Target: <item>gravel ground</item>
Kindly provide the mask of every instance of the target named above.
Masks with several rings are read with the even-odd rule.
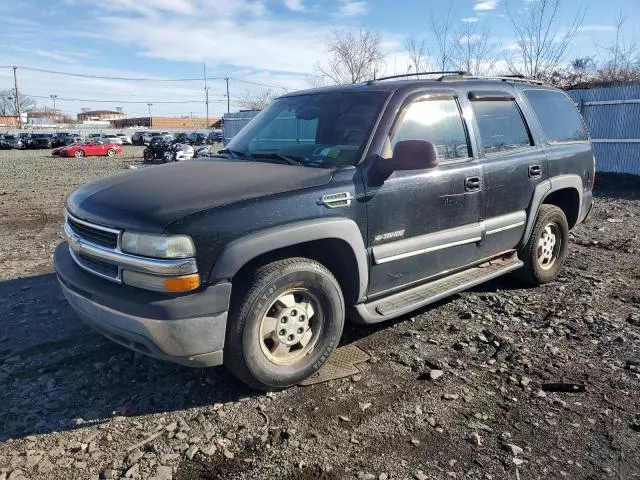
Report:
[[[557,282],[537,289],[523,289],[513,277],[506,277],[461,294],[395,322],[373,328],[348,325],[342,343],[359,345],[373,356],[360,366],[363,374],[310,387],[298,387],[274,394],[256,394],[237,382],[225,369],[194,370],[142,357],[112,343],[85,327],[68,308],[52,273],[51,260],[54,247],[61,239],[63,199],[74,187],[90,179],[120,173],[141,156],[141,149],[128,147],[119,158],[56,159],[43,152],[0,152],[0,435],[0,479],[84,479],[111,478],[202,479],[337,478],[370,479],[625,479],[640,478],[640,319],[640,178],[599,175],[597,203],[589,221],[572,232],[571,254]],[[562,393],[569,383],[577,387]]]

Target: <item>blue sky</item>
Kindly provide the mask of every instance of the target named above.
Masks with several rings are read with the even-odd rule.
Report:
[[[425,38],[431,47],[430,14],[443,15],[450,7],[456,29],[465,21],[489,26],[499,60],[512,54],[513,35],[506,13],[507,0],[455,0],[451,2],[428,0],[62,0],[0,0],[0,66],[14,65],[98,76],[148,78],[192,78],[202,76],[205,61],[209,77],[231,77],[232,107],[237,108],[236,100],[246,94],[267,88],[238,80],[271,85],[274,92],[308,87],[317,63],[326,58],[325,39],[333,29],[373,28],[382,32],[387,57],[386,73],[406,72],[407,58],[402,46],[408,37]],[[203,82],[136,82],[63,76],[23,69],[18,69],[21,89],[44,105],[51,106],[50,94],[59,95],[57,106],[66,112],[77,113],[82,107],[112,109],[119,105],[132,115],[147,114],[147,103],[153,103],[153,113],[160,115],[203,115]],[[616,17],[620,12],[626,16],[625,33],[630,40],[635,33],[633,27],[640,22],[640,3],[636,0],[581,1],[563,0],[558,24],[568,26],[579,7],[588,8],[582,29],[571,46],[566,58],[597,54],[597,46],[609,45],[615,32]],[[210,80],[211,114],[226,111],[224,80]],[[0,68],[0,90],[12,87],[12,69]],[[511,11],[524,8],[533,0],[508,0]],[[170,101],[189,103],[160,103]]]

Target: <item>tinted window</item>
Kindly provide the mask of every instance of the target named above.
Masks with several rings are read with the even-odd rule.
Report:
[[[432,142],[436,146],[439,160],[466,158],[470,155],[467,137],[456,99],[446,99],[417,101],[406,108],[391,141],[392,149],[399,141],[412,140],[424,140]]]
[[[484,151],[489,154],[518,149],[531,145],[530,136],[519,109],[513,100],[487,100],[483,101],[474,101],[473,104],[480,133],[481,140]]]
[[[543,131],[549,142],[560,142],[587,141],[587,136],[583,122],[577,110],[570,99],[562,93],[548,90],[525,90],[525,94],[540,121]]]

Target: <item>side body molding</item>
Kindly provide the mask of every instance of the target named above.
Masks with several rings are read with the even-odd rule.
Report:
[[[329,239],[337,239],[346,242],[351,248],[357,263],[359,279],[358,301],[365,299],[369,279],[367,254],[362,235],[356,223],[352,220],[344,218],[329,218],[303,221],[272,228],[246,235],[229,243],[223,250],[215,263],[211,276],[212,281],[216,282],[231,278],[249,261],[261,255],[281,248],[318,240]]]
[[[535,189],[530,208],[525,230],[521,241],[519,247],[524,246],[528,241],[540,206],[548,195],[556,191],[567,188],[572,188],[576,190],[579,196],[579,205],[582,205],[583,189],[583,184],[580,176],[573,174],[561,175],[546,180],[537,185]]]

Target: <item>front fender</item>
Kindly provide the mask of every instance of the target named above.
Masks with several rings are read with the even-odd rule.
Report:
[[[338,239],[347,243],[351,248],[357,263],[358,271],[358,283],[359,287],[358,296],[359,301],[365,298],[368,285],[368,264],[366,250],[362,236],[355,221],[343,218],[328,218],[322,219],[307,220],[271,228],[244,236],[231,242],[225,246],[215,263],[210,279],[212,283],[229,280],[248,262],[259,256],[281,248],[293,246],[312,241],[327,239]]]

